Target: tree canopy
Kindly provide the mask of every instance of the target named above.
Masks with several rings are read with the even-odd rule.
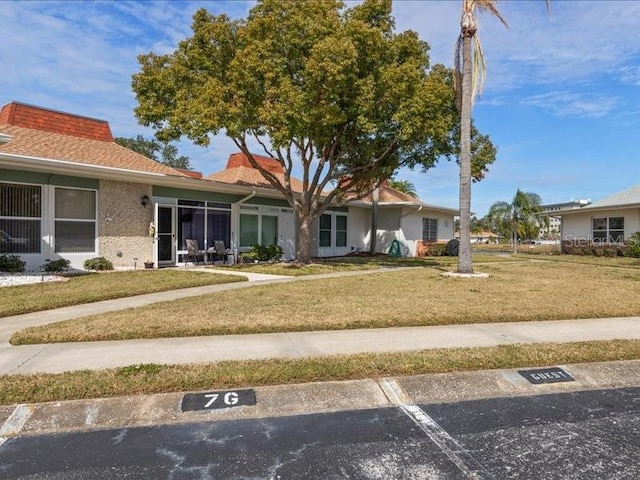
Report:
[[[429,66],[428,46],[414,31],[395,32],[390,0],[368,0],[349,9],[339,0],[261,0],[252,9],[246,19],[232,20],[225,15],[214,16],[202,8],[195,13],[191,37],[181,42],[175,52],[167,55],[148,54],[139,56],[141,71],[133,76],[132,86],[139,104],[134,112],[142,124],[153,127],[160,140],[175,140],[184,135],[197,144],[207,147],[213,135],[225,132],[276,190],[280,191],[295,211],[297,223],[296,254],[301,262],[309,261],[311,223],[333,202],[340,202],[364,196],[402,165],[430,168],[441,158],[455,156],[458,148],[458,117],[452,71],[441,65]],[[488,164],[495,158],[495,149],[489,140],[478,133],[477,178],[481,178]],[[252,156],[251,146],[281,163],[283,176],[262,168]],[[302,180],[302,191],[294,191],[290,180],[293,173]]]
[[[114,139],[116,143],[147,157],[164,164],[173,168],[190,169],[190,161],[188,157],[183,155],[178,155],[177,147],[166,142],[160,142],[154,139],[145,139],[142,135],[138,135],[134,138],[122,137],[117,137]]]
[[[492,226],[494,231],[499,232],[502,236],[511,238],[514,251],[517,251],[518,240],[530,240],[535,238],[539,235],[541,223],[548,227],[549,220],[547,216],[542,216],[539,214],[543,211],[541,198],[538,194],[531,192],[524,192],[518,189],[511,203],[504,201],[499,201],[492,204],[487,215],[487,217]]]

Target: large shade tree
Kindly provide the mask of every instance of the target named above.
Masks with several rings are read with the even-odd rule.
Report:
[[[487,215],[487,217],[493,228],[503,236],[511,238],[514,253],[517,253],[517,246],[520,240],[530,240],[536,238],[540,231],[540,226],[546,226],[548,229],[548,217],[540,214],[543,212],[541,197],[537,194],[532,192],[524,192],[518,189],[511,203],[504,201],[499,201],[492,204]]]
[[[173,168],[190,169],[190,161],[188,157],[183,155],[178,155],[177,147],[165,142],[161,143],[154,139],[146,139],[140,134],[133,138],[125,137],[117,137],[114,139],[116,143],[127,148],[143,155]]]
[[[195,13],[191,37],[181,42],[173,54],[159,55],[152,53],[140,56],[141,71],[133,76],[132,86],[139,104],[135,111],[140,123],[153,127],[160,140],[173,140],[184,136],[205,147],[214,135],[224,131],[268,182],[283,195],[296,214],[296,258],[302,264],[311,260],[312,223],[331,204],[366,195],[402,165],[430,168],[442,157],[457,154],[459,114],[456,108],[452,72],[441,65],[429,66],[428,46],[412,31],[395,33],[390,0],[368,0],[350,9],[337,0],[261,0],[243,20],[231,20],[225,15],[215,16],[202,9]],[[477,134],[479,177],[495,156],[495,150],[487,137]],[[253,158],[250,145],[280,163],[285,175],[277,175],[261,167]],[[291,183],[292,173],[302,179],[302,192],[293,191]]]
[[[498,0],[462,0],[461,30],[456,44],[454,66],[456,77],[457,104],[460,111],[460,153],[459,162],[460,166],[459,193],[460,223],[460,240],[457,272],[462,273],[473,273],[470,238],[471,232],[471,193],[472,171],[472,107],[477,94],[482,90],[485,74],[485,62],[481,44],[478,34],[478,21],[477,14],[484,12],[496,17],[504,26],[508,27],[507,23],[497,8]],[[548,10],[550,0],[545,0]]]

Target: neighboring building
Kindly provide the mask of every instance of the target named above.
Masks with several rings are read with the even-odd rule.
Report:
[[[640,231],[640,184],[610,196],[604,199],[578,209],[565,209],[554,213],[562,218],[562,228],[561,233],[564,246],[593,246],[620,245],[633,233]]]
[[[541,205],[541,209],[543,210],[542,215],[548,217],[549,221],[549,227],[542,225],[540,231],[540,237],[544,237],[553,234],[560,234],[561,230],[561,218],[555,215],[555,212],[562,210],[562,211],[572,209],[578,209],[591,204],[591,199],[583,200],[571,200],[567,202]]]
[[[79,268],[88,257],[105,256],[118,267],[132,267],[151,259],[157,267],[183,264],[187,254],[186,239],[196,239],[201,249],[211,248],[217,239],[237,252],[248,250],[253,243],[281,245],[288,260],[294,257],[296,228],[293,211],[280,193],[270,185],[242,154],[231,154],[225,170],[203,178],[201,173],[170,168],[116,144],[107,122],[12,101],[0,110],[0,254],[18,254],[30,269],[36,269],[48,259],[65,258]],[[453,218],[457,210],[425,204],[383,184],[380,196],[376,251],[385,252],[394,238],[403,243],[407,255],[415,255],[418,241],[445,241],[453,237]],[[319,256],[333,256],[368,250],[371,237],[372,199],[364,199],[329,208],[315,227],[315,253]],[[278,175],[283,174],[280,164],[272,159],[257,156],[258,161]],[[301,191],[301,184],[293,178],[293,190]]]

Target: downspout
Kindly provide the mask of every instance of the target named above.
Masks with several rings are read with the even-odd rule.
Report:
[[[252,198],[257,194],[255,188],[250,194],[245,197],[234,203],[235,215],[237,220],[236,225],[239,230],[239,205],[246,202]],[[233,229],[231,235],[231,247],[233,252],[234,262],[237,262],[238,256],[238,247],[235,237]]]

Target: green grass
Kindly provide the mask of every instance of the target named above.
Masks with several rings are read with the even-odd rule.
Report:
[[[637,294],[640,283],[640,271],[624,268],[603,268],[571,263],[512,260],[507,263],[486,263],[477,269],[492,275],[487,279],[444,278],[437,268],[421,268],[401,271],[383,270],[362,275],[258,286],[252,288],[202,296],[196,303],[190,298],[30,328],[14,334],[10,341],[14,344],[68,342],[210,335],[411,326],[632,316],[640,314]]]
[[[72,277],[63,282],[45,282],[37,284],[4,287],[0,288],[0,317],[3,317],[51,309],[143,294],[207,285],[247,281],[244,277],[193,271],[161,270],[141,270],[137,271],[119,271],[91,274]]]
[[[310,382],[345,380],[379,377],[492,369],[515,368],[577,363],[640,359],[640,340],[620,340],[558,344],[515,345],[486,348],[463,348],[394,353],[279,360],[231,361],[205,365],[169,366],[150,364],[98,371],[83,371],[59,374],[15,375],[0,376],[0,404],[30,403],[160,393],[263,386]]]
[[[600,266],[614,267],[631,268],[640,268],[640,258],[626,257],[605,257],[570,255],[563,254],[553,255],[546,255],[519,253],[513,258],[543,260],[547,261],[573,263]]]
[[[292,263],[276,263],[240,264],[224,267],[235,271],[276,275],[293,276],[303,276],[350,271],[367,270],[380,268],[379,264],[370,263],[355,264],[341,261],[328,263],[324,262],[305,265],[299,265]]]

